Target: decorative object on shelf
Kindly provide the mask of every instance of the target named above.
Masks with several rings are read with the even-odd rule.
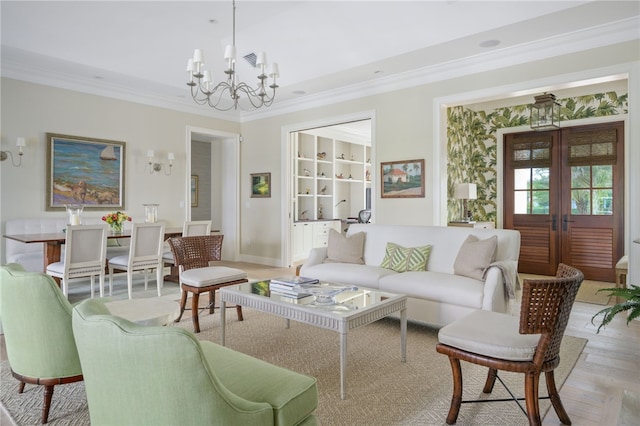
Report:
[[[191,175],[190,189],[191,199],[191,207],[198,207],[199,189],[199,182],[198,175]]]
[[[560,126],[560,105],[556,100],[555,95],[546,92],[542,95],[536,96],[534,97],[535,103],[530,106],[530,127],[535,130],[545,130],[558,129]]]
[[[310,170],[309,170],[305,168],[304,170],[303,168],[304,176],[310,176],[311,174]]]
[[[102,216],[102,220],[106,222],[110,227],[112,232],[116,234],[122,233],[123,229],[124,222],[128,221],[132,221],[132,218],[123,212],[119,211],[115,211]]]
[[[348,179],[353,179],[352,175],[350,174],[349,173]]]
[[[472,183],[460,183],[455,185],[455,191],[454,195],[455,199],[461,200],[462,205],[461,208],[461,216],[458,221],[461,222],[471,222],[471,213],[468,209],[468,200],[473,200],[477,199],[477,188],[476,184]]]
[[[257,173],[251,174],[251,198],[271,198],[271,172],[266,173]]]
[[[321,172],[319,176],[320,177],[324,177],[322,178],[326,177],[326,176],[324,172]]]
[[[324,160],[326,157],[326,152],[319,152],[317,155],[317,159],[322,160]]]
[[[244,57],[251,65],[260,69],[260,73],[257,77],[259,82],[255,88],[244,82],[236,82],[236,11],[235,0],[233,0],[233,32],[232,45],[227,45],[225,51],[224,58],[227,63],[227,68],[224,72],[226,76],[226,81],[222,81],[215,86],[209,70],[204,70],[204,61],[202,49],[195,49],[193,58],[188,60],[187,71],[189,80],[187,84],[190,88],[193,100],[200,105],[208,105],[216,110],[225,111],[238,108],[240,99],[244,95],[254,109],[271,106],[275,98],[275,93],[278,86],[276,81],[279,76],[278,64],[274,62],[271,67],[271,72],[268,76],[272,78],[272,84],[268,86],[271,90],[271,95],[267,93],[266,85],[268,77],[265,73],[267,65],[266,53],[261,51],[258,55],[254,53]],[[229,98],[223,98],[224,92],[228,92]],[[249,103],[240,107],[249,107]]]
[[[299,218],[301,220],[306,220],[307,218],[306,216],[308,212],[309,211],[305,210],[301,212]]]
[[[164,163],[156,162],[154,156],[155,154],[153,150],[147,150],[147,165],[149,169],[149,174],[154,174],[154,172],[159,173],[164,165]],[[174,153],[169,152],[167,156],[168,162],[168,169],[169,167],[168,174],[165,168],[164,174],[167,176],[171,175],[172,172],[173,162],[175,158]]]
[[[412,160],[389,162],[381,162],[381,198],[425,198],[425,186],[424,159],[419,160]]]
[[[308,188],[306,188],[306,190],[305,194],[309,195],[310,193],[310,189]]]
[[[46,201],[45,205],[47,211],[65,209],[66,204],[83,204],[85,209],[124,208],[125,181],[124,177],[125,153],[125,142],[71,136],[51,133],[47,133],[46,188]],[[81,175],[78,171],[87,171]],[[90,174],[90,180],[85,177]]]
[[[298,158],[302,158],[304,159],[305,157],[303,153],[299,152],[298,153]]]
[[[65,206],[68,218],[67,223],[69,225],[82,225],[82,216],[84,205],[80,204],[68,204]]]
[[[343,173],[339,173],[341,174],[336,174],[336,178],[340,179],[344,179]]]
[[[157,221],[158,208],[159,204],[143,204],[145,212],[145,223],[156,223]]]
[[[355,161],[355,159],[354,155],[351,155],[350,160],[351,161]]]
[[[324,207],[320,206],[318,208],[318,219],[323,219],[323,208]]]
[[[16,140],[16,145],[18,148],[18,163],[14,162],[13,152],[9,151],[0,151],[0,161],[4,161],[9,157],[11,157],[11,162],[14,167],[20,167],[23,154],[23,149],[26,145],[25,138],[23,137],[18,137]]]
[[[368,169],[365,174],[365,179],[368,181],[372,180],[371,179],[371,173]]]
[[[325,195],[326,195],[326,190],[327,192],[328,186],[326,185],[320,190],[320,194]]]
[[[345,199],[343,199],[339,201],[335,204],[335,207],[339,207],[337,206],[341,204],[341,203],[345,203],[347,200]]]
[[[337,156],[337,159],[341,159],[344,160],[345,158],[345,156],[343,152],[338,158]]]

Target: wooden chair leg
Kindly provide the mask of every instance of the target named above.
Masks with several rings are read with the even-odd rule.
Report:
[[[493,389],[497,375],[497,370],[492,368],[490,368],[488,372],[487,378],[483,389],[483,393],[491,393]]]
[[[555,383],[554,370],[545,373],[545,376],[548,393],[551,401],[560,421],[566,425],[571,425],[571,421],[562,403]]]
[[[54,385],[44,385],[44,401],[42,411],[42,423],[45,424],[48,422],[49,411],[54,390]]]
[[[209,314],[214,314],[215,302],[215,290],[211,290],[210,292],[209,290]]]
[[[458,416],[462,401],[462,390],[463,384],[461,367],[459,359],[450,356],[449,358],[452,370],[453,386],[453,391],[450,408],[446,421],[446,423],[450,425],[455,424]]]
[[[186,290],[182,290],[182,292],[180,304],[180,313],[178,317],[175,321],[176,322],[180,322],[182,316],[185,310],[187,298],[187,292]]]
[[[23,393],[25,386],[26,383],[21,381],[19,385],[18,392],[19,394]]]
[[[238,321],[243,321],[242,305],[236,305],[236,309]]]
[[[192,320],[195,334],[200,332],[199,321],[199,316],[198,318],[199,311],[198,306],[199,308],[199,293],[195,292],[194,292],[192,296]]]
[[[539,388],[539,373],[525,373],[525,396],[526,408],[530,426],[537,426],[541,425],[538,394]]]

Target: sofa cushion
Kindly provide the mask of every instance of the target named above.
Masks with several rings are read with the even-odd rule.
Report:
[[[328,240],[327,253],[327,259],[324,260],[325,263],[346,263],[363,264],[365,263],[363,257],[365,233],[363,232],[357,233],[347,237],[333,229],[330,229]]]
[[[380,266],[384,268],[392,269],[397,272],[416,271],[425,271],[431,249],[431,245],[416,247],[406,248],[392,242],[388,242],[386,248],[385,256]]]
[[[483,280],[483,274],[485,270],[495,259],[498,240],[497,235],[480,241],[475,235],[469,235],[460,248],[454,263],[454,274],[461,275],[479,280]]]
[[[393,293],[406,294],[407,296],[476,309],[481,309],[484,295],[484,282],[463,276],[431,271],[411,271],[402,273],[393,274],[382,277],[379,282],[379,289]]]
[[[389,269],[374,266],[343,263],[324,263],[306,267],[303,275],[331,283],[361,286],[377,289],[380,278],[390,275],[397,275],[398,273]]]

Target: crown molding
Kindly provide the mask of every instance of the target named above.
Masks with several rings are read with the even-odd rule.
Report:
[[[639,39],[640,17],[636,16],[624,20],[496,50],[473,56],[338,88],[288,101],[276,102],[269,108],[251,111],[238,111],[222,112],[196,104],[178,88],[164,86],[144,80],[134,89],[127,85],[118,83],[118,75],[114,73],[113,78],[97,79],[78,75],[72,72],[74,64],[69,63],[61,70],[44,67],[39,68],[25,62],[17,50],[3,48],[1,73],[3,77],[105,97],[234,122],[246,122],[328,105],[483,72]],[[161,92],[174,92],[175,96],[153,95]],[[109,74],[104,70],[96,70],[96,75]]]

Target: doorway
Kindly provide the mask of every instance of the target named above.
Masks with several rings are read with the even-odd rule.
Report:
[[[187,156],[188,160],[187,183],[187,220],[212,220],[212,230],[219,230],[224,236],[222,259],[229,261],[237,261],[239,257],[239,172],[240,166],[239,143],[239,135],[231,133],[201,128],[187,128]]]
[[[572,127],[549,131],[506,134],[504,140],[504,227],[521,231],[521,247],[519,261],[519,272],[554,276],[558,263],[565,263],[581,269],[587,279],[615,282],[614,265],[622,255],[624,242],[624,123],[616,122],[595,125]]]

